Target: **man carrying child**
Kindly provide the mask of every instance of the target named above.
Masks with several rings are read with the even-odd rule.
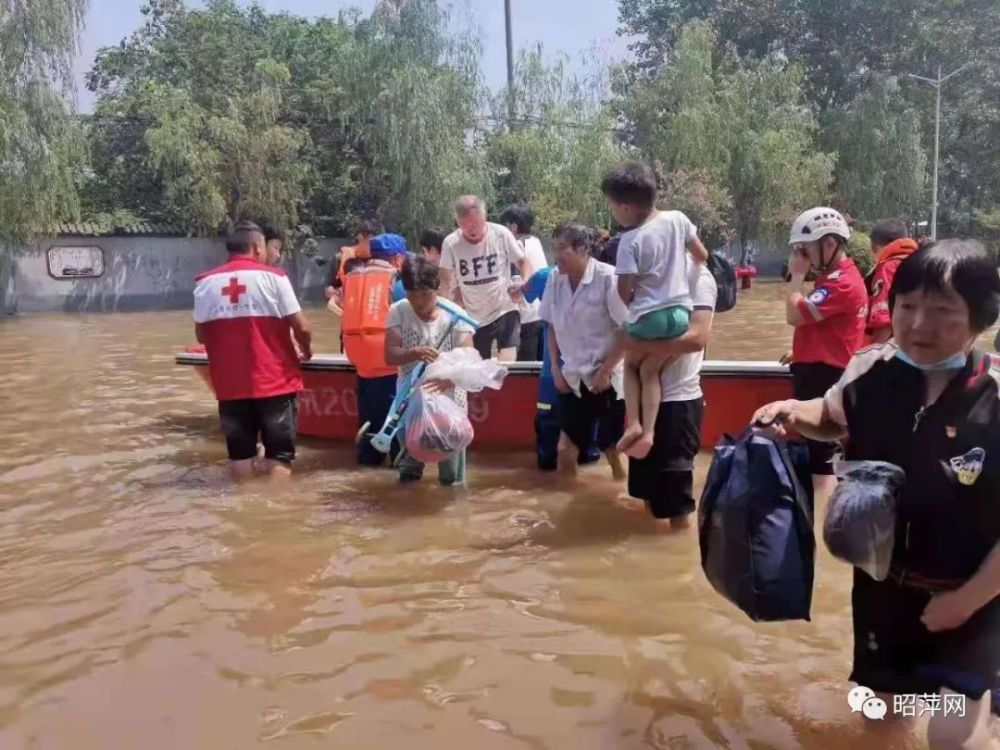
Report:
[[[619,224],[635,228],[622,236],[617,254],[618,293],[629,309],[625,330],[635,340],[667,340],[679,338],[687,331],[693,307],[689,277],[690,259],[704,265],[709,255],[690,220],[680,211],[660,211],[656,209],[657,181],[652,168],[637,162],[630,162],[608,173],[602,183],[602,190],[608,199],[612,214]],[[634,351],[626,355],[625,370],[626,431],[618,445],[618,450],[636,459],[645,458],[653,448],[655,427],[661,403],[661,374],[667,359],[652,352],[639,353]]]

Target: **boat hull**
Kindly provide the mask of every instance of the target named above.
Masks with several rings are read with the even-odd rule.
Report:
[[[745,429],[754,411],[764,404],[792,397],[791,380],[786,367],[771,363],[706,361],[702,370],[702,385],[706,406],[702,435],[702,447],[711,449],[724,433],[737,434]],[[469,395],[469,415],[476,432],[474,447],[490,449],[533,449],[535,442],[534,424],[540,363],[511,363],[509,374],[501,390]],[[338,441],[353,441],[358,430],[356,383],[355,371],[342,355],[315,356],[303,366],[304,390],[300,396],[299,417],[299,434]],[[193,348],[176,356],[176,364],[194,367],[210,390],[206,354]]]

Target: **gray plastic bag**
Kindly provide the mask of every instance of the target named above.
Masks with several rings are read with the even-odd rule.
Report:
[[[836,473],[840,481],[830,500],[824,524],[823,536],[827,547],[834,556],[861,569],[877,581],[885,580],[889,572],[895,538],[897,493],[905,481],[905,471],[892,463],[876,461],[837,462]]]

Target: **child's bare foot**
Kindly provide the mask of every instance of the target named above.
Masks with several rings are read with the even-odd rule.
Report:
[[[617,444],[616,449],[621,453],[630,455],[629,450],[636,441],[642,437],[642,426],[638,422],[627,426],[625,431],[622,437]]]
[[[654,442],[654,435],[642,433],[638,439],[634,441],[626,452],[628,456],[637,459],[643,459],[647,457],[652,449]]]

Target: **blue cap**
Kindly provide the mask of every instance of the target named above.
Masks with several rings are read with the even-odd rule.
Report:
[[[385,256],[393,256],[406,255],[408,251],[405,239],[399,234],[379,234],[370,240],[370,251],[373,255],[377,254]]]

